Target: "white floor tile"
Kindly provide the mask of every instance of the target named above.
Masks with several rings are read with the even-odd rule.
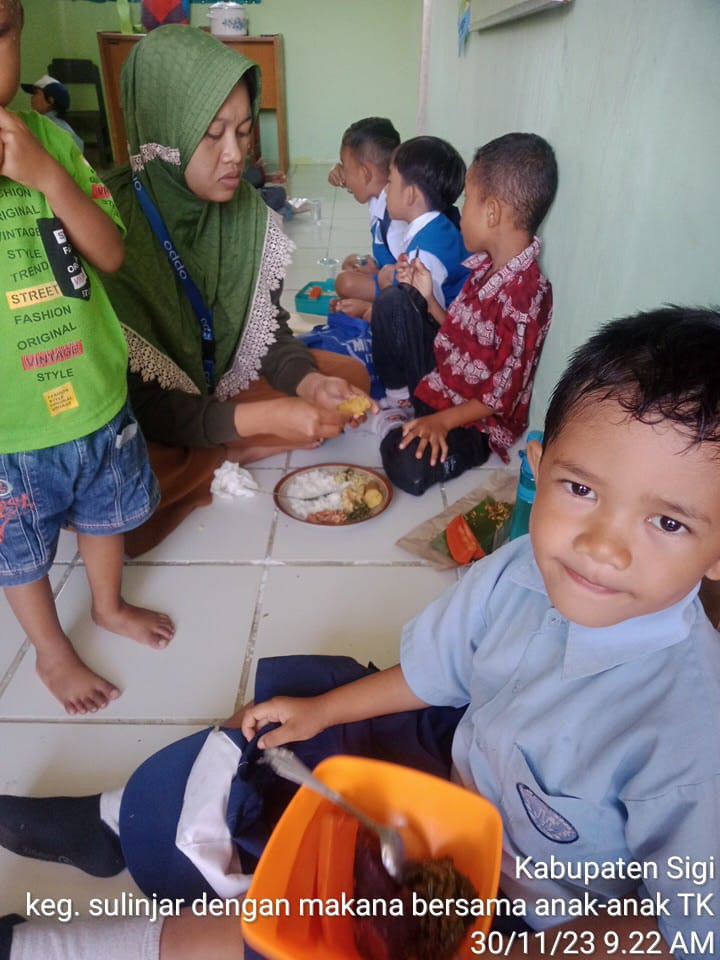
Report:
[[[347,221],[340,225],[333,224],[329,239],[329,244],[333,257],[338,255],[333,251],[346,248],[345,256],[351,253],[357,253],[361,254],[369,252],[371,240],[368,223],[359,221]]]
[[[455,581],[454,573],[417,567],[337,567],[311,566],[271,568],[261,604],[263,612],[256,641],[254,661],[246,694],[248,700],[253,690],[256,661],[261,657],[291,654],[336,654],[352,656],[364,664],[371,660],[381,669],[398,662],[402,625]]]
[[[251,464],[247,468],[262,491],[251,497],[226,500],[215,496],[209,506],[195,511],[187,520],[159,545],[142,556],[141,562],[245,562],[261,560],[266,556],[268,541],[274,513],[274,501],[271,493],[283,474],[283,470],[255,467]]]
[[[381,459],[379,449],[379,440],[376,435],[357,429],[347,427],[340,436],[328,439],[319,447],[311,450],[295,450],[290,453],[289,464],[292,469],[304,466],[327,462],[337,462],[368,466],[375,468],[381,467]]]
[[[369,221],[370,217],[367,204],[358,203],[348,191],[338,191],[335,201],[333,212],[335,222],[336,220],[342,222],[349,220],[363,221],[367,230],[369,231]]]
[[[309,282],[324,282],[328,275],[326,267],[317,262],[327,254],[327,246],[303,247],[296,250],[293,255],[293,261],[286,271],[285,286],[289,289],[301,290]]]
[[[232,714],[249,636],[262,569],[254,566],[169,566],[129,566],[124,573],[124,593],[128,601],[170,613],[178,630],[171,644],[164,650],[156,651],[98,628],[91,620],[89,591],[83,569],[75,569],[61,593],[57,608],[79,654],[91,667],[117,684],[124,693],[93,719],[107,720],[149,718],[178,720],[215,719]],[[65,712],[35,676],[32,657],[26,656],[0,700],[0,718],[65,718]]]
[[[179,725],[55,724],[38,724],[5,724],[0,726],[0,752],[3,758],[0,792],[27,796],[86,795],[121,786],[138,765],[157,750],[199,728]],[[93,878],[72,867],[22,858],[0,848],[0,915],[15,912],[25,915],[28,897],[71,897],[74,909],[84,916],[91,897],[117,897],[124,891],[140,892],[125,870],[115,878],[101,879]]]

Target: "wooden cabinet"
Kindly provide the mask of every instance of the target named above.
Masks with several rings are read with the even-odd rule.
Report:
[[[255,61],[260,68],[262,77],[261,109],[275,111],[280,169],[286,174],[289,166],[282,35],[265,36],[221,39],[223,43]],[[120,83],[121,68],[127,59],[135,43],[142,41],[144,35],[98,32],[99,51],[107,104],[107,111],[111,128],[113,155],[117,164],[128,160],[125,126],[122,113]]]

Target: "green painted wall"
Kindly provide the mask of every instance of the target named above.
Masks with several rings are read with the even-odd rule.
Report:
[[[544,135],[556,148],[560,172],[559,195],[541,232],[545,240],[543,265],[554,286],[555,316],[538,372],[531,425],[540,427],[547,398],[571,351],[605,320],[669,302],[706,305],[720,302],[720,271],[718,266],[720,117],[720,4],[715,0],[576,0],[567,8],[471,35],[463,59],[457,59],[456,2],[435,0],[428,129],[453,141],[469,161],[476,146],[506,132],[523,129]]]
[[[356,119],[377,113],[391,117],[403,136],[413,135],[415,127],[422,1],[418,0],[365,0],[361,5],[340,0],[265,0],[247,6],[251,34],[280,33],[284,35],[290,154],[294,162],[329,162],[337,158],[340,137],[345,128]],[[99,30],[118,30],[119,22],[114,3],[94,3],[87,0],[25,0],[26,26],[23,41],[23,78],[30,82],[46,72],[48,62],[55,56],[87,57],[99,63],[95,33]],[[207,25],[207,8],[201,4],[191,5],[191,21],[198,25]],[[13,108],[28,107],[28,95],[20,94],[13,103]]]

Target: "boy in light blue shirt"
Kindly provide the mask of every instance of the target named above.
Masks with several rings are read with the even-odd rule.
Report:
[[[720,699],[720,642],[697,597],[701,578],[720,579],[720,383],[715,366],[720,350],[720,313],[668,308],[610,323],[576,352],[549,405],[543,446],[531,442],[527,452],[538,484],[529,533],[489,556],[404,628],[400,664],[383,672],[358,670],[356,682],[337,672],[312,696],[271,696],[263,682],[256,699],[227,722],[261,749],[289,742],[305,758],[353,751],[360,728],[366,754],[388,754],[388,721],[397,725],[392,749],[408,762],[432,770],[452,762],[452,777],[496,803],[505,824],[500,907],[495,921],[507,934],[502,955],[510,958],[576,955],[600,958],[628,955],[693,960],[718,956],[716,912],[720,904],[720,745],[716,731]],[[1,843],[29,855],[61,859],[61,849],[41,848],[29,828],[34,816],[28,804],[39,804],[37,823],[58,822],[60,801],[0,797]],[[276,690],[298,692],[322,658],[304,657],[272,660]],[[219,921],[169,918],[166,927],[203,925],[205,957],[230,946],[231,929]],[[120,838],[126,859],[133,850],[123,839],[122,823],[160,805],[146,792],[132,810],[120,811]],[[421,723],[431,717],[434,726],[452,723],[452,747],[428,736]],[[72,840],[96,831],[86,816]],[[477,941],[475,955],[496,951]],[[408,733],[407,717],[417,717],[417,729]],[[162,960],[191,955],[162,951]]]

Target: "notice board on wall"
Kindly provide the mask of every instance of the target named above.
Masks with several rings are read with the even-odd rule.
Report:
[[[498,24],[517,19],[547,10],[568,5],[573,0],[472,0],[470,19],[470,30],[481,30]]]

